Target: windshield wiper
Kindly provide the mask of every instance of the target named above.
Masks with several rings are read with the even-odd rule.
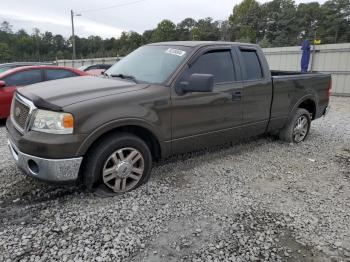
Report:
[[[111,74],[110,77],[118,77],[124,79],[129,79],[135,82],[136,83],[138,83],[138,81],[135,77],[131,75],[119,74]]]

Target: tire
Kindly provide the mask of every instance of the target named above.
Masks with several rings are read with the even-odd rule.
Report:
[[[299,143],[305,140],[308,136],[311,124],[311,119],[310,114],[311,113],[306,110],[301,108],[297,108],[293,116],[288,120],[288,122],[283,129],[280,130],[279,134],[279,138],[284,141],[291,143]]]
[[[133,134],[121,132],[116,132],[105,137],[92,147],[84,160],[82,176],[83,182],[91,191],[98,185],[102,184],[112,192],[117,193],[124,193],[132,190],[147,182],[150,176],[152,164],[152,156],[150,150],[145,142],[141,139]]]

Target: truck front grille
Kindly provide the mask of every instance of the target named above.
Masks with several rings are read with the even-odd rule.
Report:
[[[15,126],[17,125],[21,130],[18,131],[22,131],[26,128],[25,127],[30,111],[30,106],[29,106],[25,104],[16,97],[15,98],[13,101],[13,103],[11,112],[11,116]]]

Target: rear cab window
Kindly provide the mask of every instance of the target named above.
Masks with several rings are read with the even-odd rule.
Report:
[[[241,49],[240,54],[241,52],[242,61],[243,65],[242,67],[243,75],[243,79],[246,80],[259,80],[263,78],[263,72],[261,64],[257,53],[256,50],[245,49]]]

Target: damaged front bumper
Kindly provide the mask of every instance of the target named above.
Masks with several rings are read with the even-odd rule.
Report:
[[[14,144],[8,139],[8,145],[12,155],[18,167],[27,175],[44,181],[56,183],[63,182],[72,182],[77,180],[81,164],[83,159],[82,157],[62,159],[48,159],[34,156],[26,154],[18,150]]]

